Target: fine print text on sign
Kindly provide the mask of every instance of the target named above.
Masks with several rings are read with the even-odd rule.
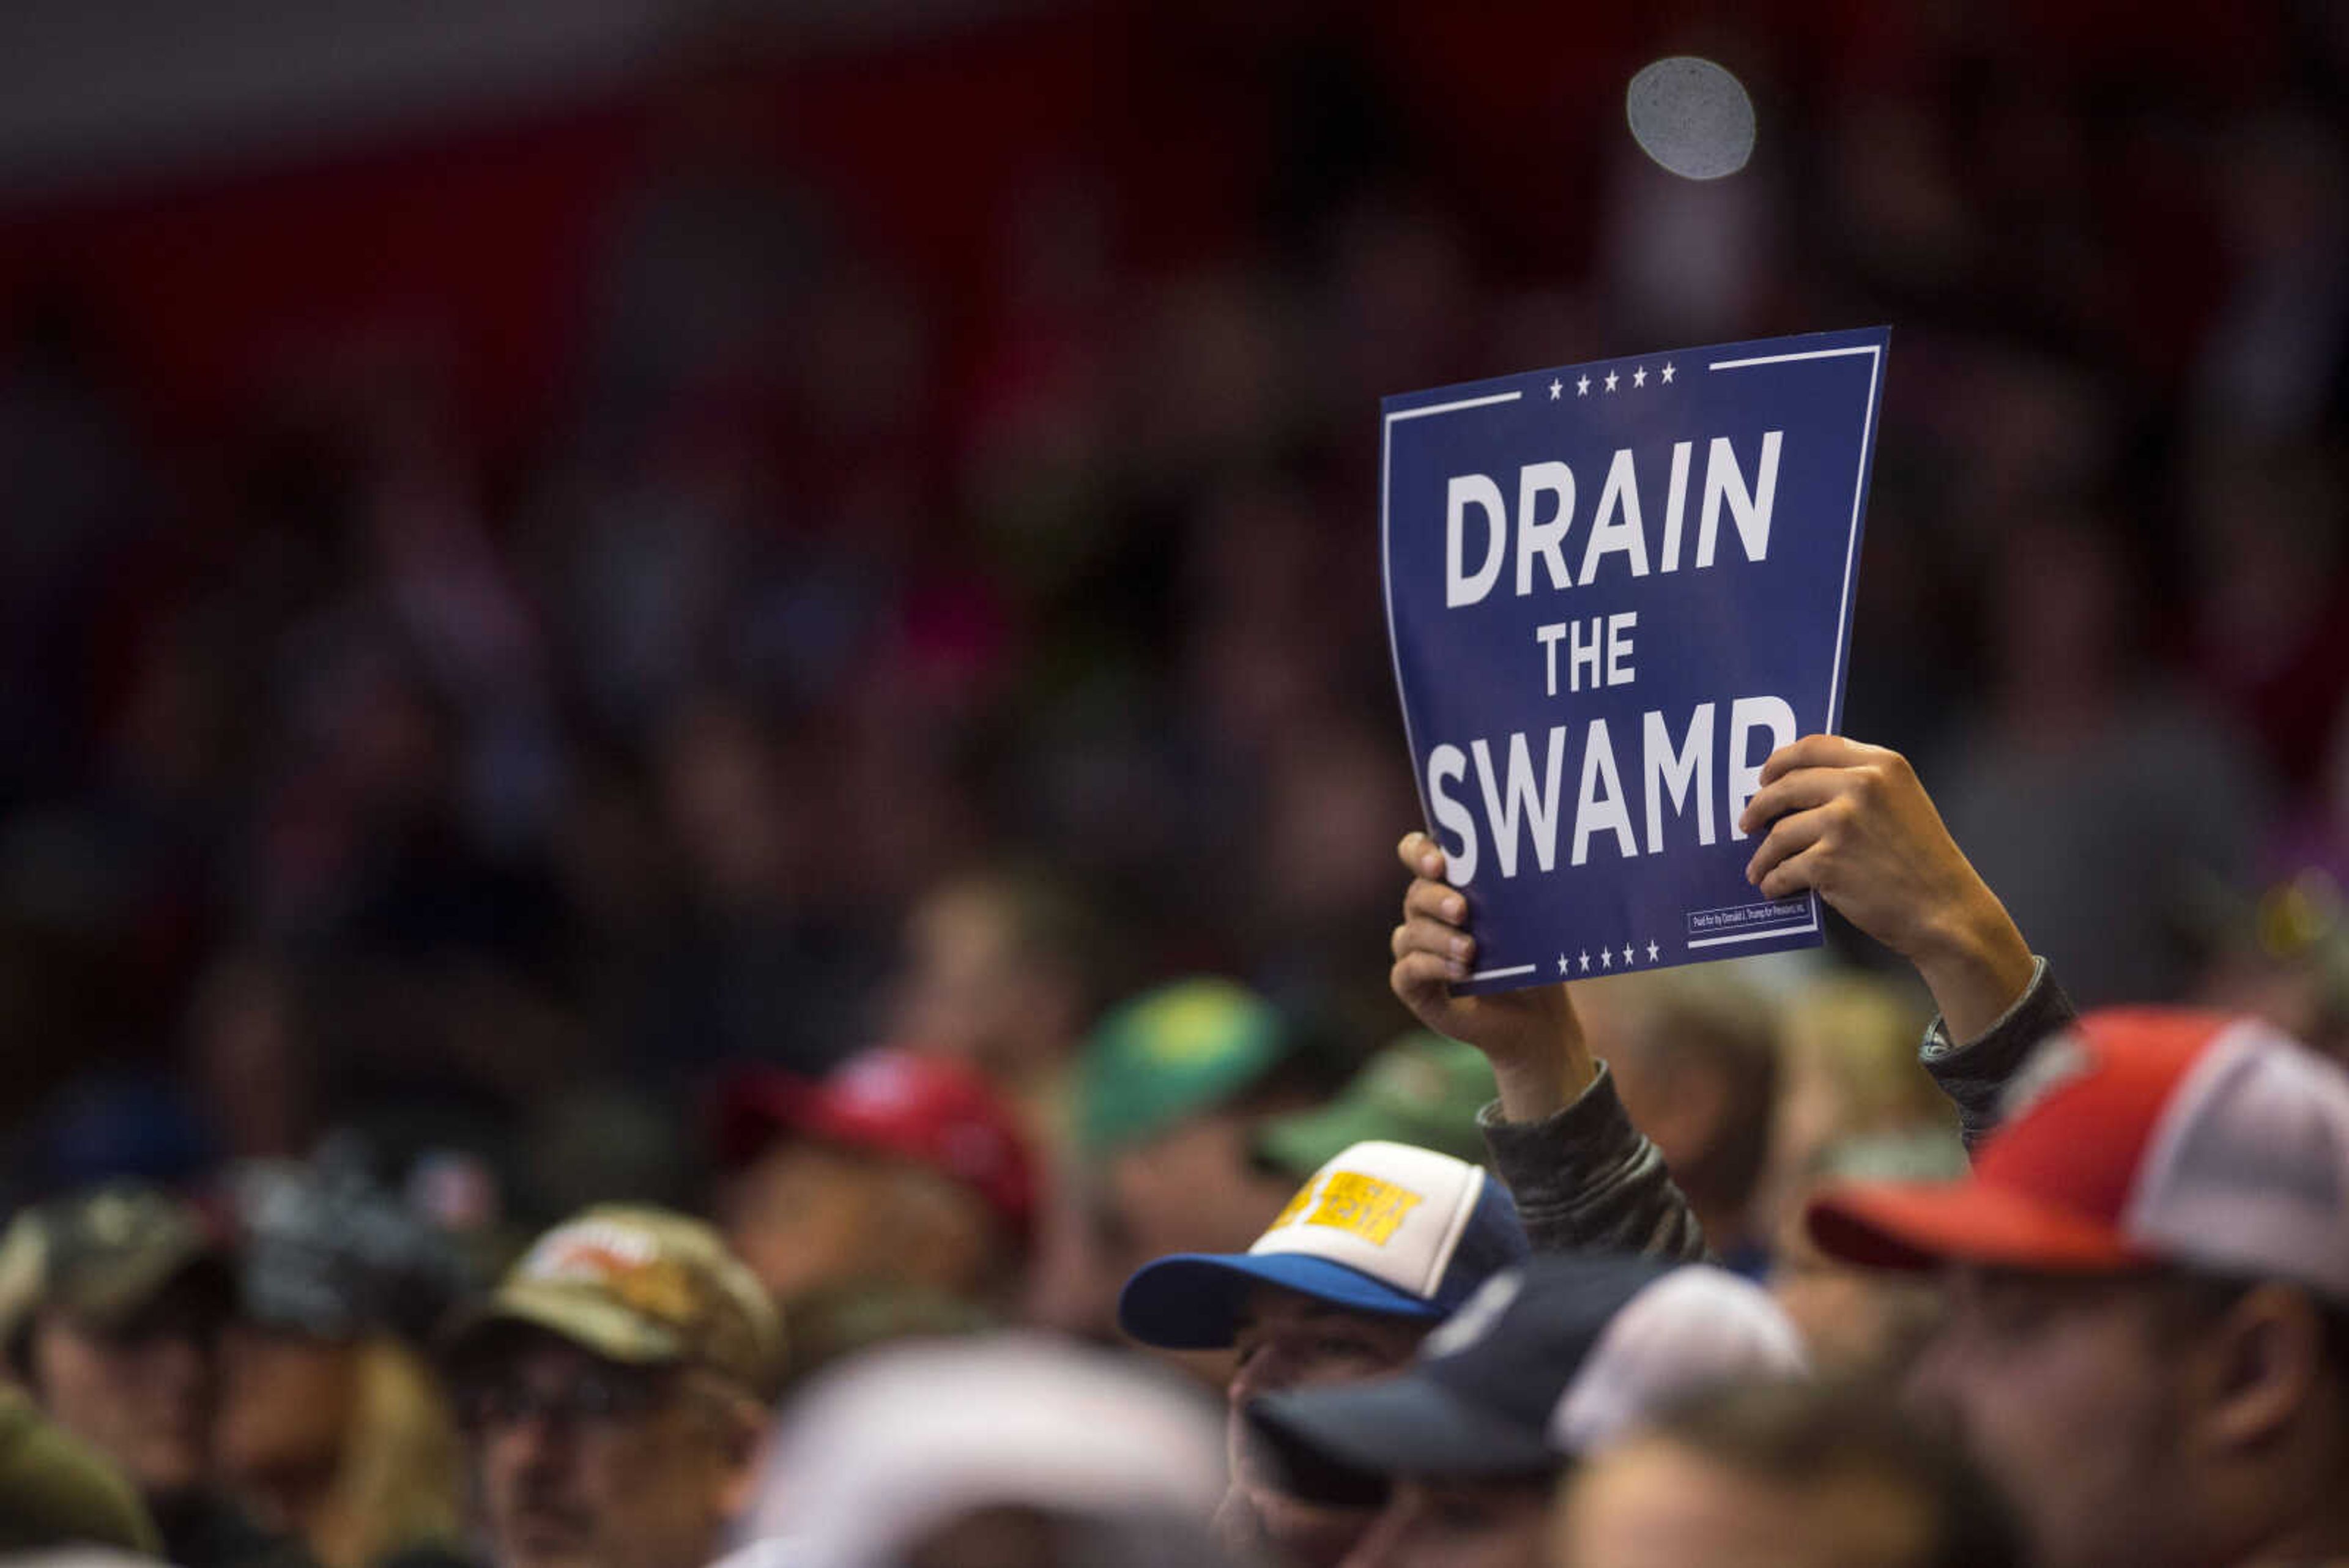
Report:
[[[1381,498],[1384,582],[1395,669],[1423,810],[1470,904],[1478,952],[1470,993],[1818,944],[1816,898],[1766,901],[1744,877],[1754,845],[1735,827],[1770,752],[1806,732],[1836,731],[1889,328],[1869,328],[1632,357],[1387,398],[1382,404]]]

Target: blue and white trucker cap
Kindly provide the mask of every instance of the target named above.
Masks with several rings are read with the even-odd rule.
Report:
[[[1309,1179],[1246,1254],[1174,1254],[1146,1264],[1125,1283],[1119,1303],[1119,1322],[1128,1334],[1147,1345],[1181,1350],[1222,1348],[1234,1344],[1239,1310],[1255,1284],[1275,1284],[1349,1311],[1432,1323],[1447,1317],[1486,1280],[1528,1255],[1529,1246],[1506,1189],[1481,1168],[1445,1154],[1395,1143],[1368,1140],[1344,1149]]]

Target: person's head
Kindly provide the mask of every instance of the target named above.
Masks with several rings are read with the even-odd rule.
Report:
[[[1319,1103],[1335,1085],[1305,1033],[1268,1000],[1228,980],[1191,979],[1159,987],[1119,1004],[1100,1020],[1088,1042],[1077,1083],[1076,1115],[1078,1153],[1100,1175],[1115,1250],[1125,1268],[1164,1252],[1243,1250],[1297,1179],[1257,1157],[1252,1135],[1267,1117]]]
[[[1918,1043],[1926,1023],[1924,1013],[1907,992],[1878,976],[1837,976],[1809,981],[1790,993],[1779,1013],[1778,1074],[1769,1136],[1769,1156],[1756,1218],[1774,1235],[1788,1221],[1830,1150],[1852,1139],[1904,1137],[1941,1131],[1954,1147],[1957,1124],[1953,1108],[1919,1061]]]
[[[1025,1254],[1035,1201],[1035,1176],[1018,1115],[969,1065],[947,1058],[893,1048],[866,1052],[814,1085],[771,1070],[746,1073],[722,1095],[718,1137],[721,1164],[729,1168],[719,1206],[729,1242],[780,1304],[848,1284],[904,1284],[986,1303],[1006,1295]]]
[[[762,1288],[707,1225],[659,1210],[610,1207],[591,1210],[541,1237],[492,1293],[452,1325],[446,1355],[462,1420],[473,1440],[479,1492],[496,1568],[696,1568],[715,1555],[724,1529],[750,1498],[766,1408],[782,1370],[782,1326]]]
[[[1606,1061],[1634,1123],[1656,1144],[1716,1248],[1725,1255],[1754,1240],[1750,1220],[1766,1166],[1778,1072],[1773,1016],[1766,997],[1726,977],[1682,970],[1596,988],[1587,997],[1592,1045]]]
[[[1811,1168],[1791,1181],[1784,1193],[1790,1205],[1775,1227],[1767,1286],[1802,1334],[1821,1376],[1902,1380],[1941,1318],[1942,1296],[1930,1277],[1857,1266],[1820,1251],[1805,1227],[1802,1201],[1810,1191],[1830,1183],[1857,1180],[1948,1180],[1961,1177],[1968,1168],[1964,1149],[1953,1129],[1842,1139],[1816,1152]]]
[[[235,1168],[230,1186],[239,1224],[239,1303],[225,1337],[217,1460],[222,1481],[261,1522],[297,1535],[326,1568],[367,1563],[405,1547],[454,1536],[461,1480],[453,1419],[427,1366],[400,1334],[422,1334],[460,1293],[462,1271],[453,1248],[370,1179],[356,1147],[337,1147],[311,1163],[256,1159]]]
[[[1808,1227],[1823,1251],[1856,1263],[1940,1271],[1948,1309],[1912,1379],[1921,1398],[1951,1419],[1981,1463],[2013,1499],[2040,1558],[2052,1567],[2234,1562],[2257,1547],[2336,1552],[2349,1537],[2338,1480],[2349,1445],[2349,1075],[2262,1024],[2175,1009],[2095,1012],[2041,1046],[2010,1090],[2004,1127],[1984,1147],[1971,1179],[1942,1184],[1865,1183],[1827,1190],[1812,1202]]]
[[[755,707],[730,696],[712,693],[677,707],[657,741],[654,763],[665,826],[681,853],[695,894],[719,910],[760,908],[783,896],[803,864],[785,825],[793,815],[792,783],[775,738]]]
[[[1028,1333],[887,1345],[821,1373],[787,1407],[770,1449],[757,1499],[743,1520],[744,1564],[758,1564],[763,1544],[781,1544],[779,1561],[874,1568],[921,1563],[1206,1564],[1219,1561],[1206,1545],[1206,1523],[1224,1485],[1222,1440],[1215,1409],[1195,1387],[1125,1357]]]
[[[326,1568],[358,1568],[412,1547],[447,1544],[461,1529],[462,1463],[454,1415],[429,1363],[415,1348],[385,1333],[349,1342],[239,1322],[229,1328],[223,1362],[223,1408],[218,1455],[222,1483],[258,1522],[299,1537],[311,1556]]]
[[[153,1188],[116,1183],[61,1199],[20,1213],[0,1245],[0,1334],[11,1367],[53,1419],[109,1457],[150,1499],[170,1500],[202,1484],[212,1459],[219,1337],[233,1293],[227,1264],[197,1211]]]
[[[1651,1412],[1731,1377],[1796,1376],[1805,1366],[1798,1335],[1757,1286],[1710,1266],[1670,1267],[1650,1260],[1595,1253],[1540,1256],[1490,1281],[1454,1317],[1430,1335],[1410,1370],[1380,1380],[1265,1396],[1246,1411],[1290,1493],[1324,1505],[1375,1508],[1376,1514],[1345,1561],[1348,1568],[1535,1568],[1543,1562],[1544,1526],[1557,1474],[1569,1462],[1603,1449]]]
[[[1101,967],[1101,921],[1072,892],[1039,871],[1021,868],[983,872],[949,879],[928,891],[906,919],[905,963],[892,1004],[889,1035],[968,1061],[992,1080],[1008,1087],[1029,1085],[1068,1065],[1080,1045]]]
[[[2003,1503],[1956,1449],[1903,1413],[1892,1391],[1879,1386],[1777,1382],[1733,1383],[1680,1406],[1567,1478],[1551,1528],[1552,1559],[1584,1568],[2009,1568],[2024,1561]]]
[[[1336,1511],[1290,1497],[1278,1483],[1242,1415],[1251,1399],[1275,1391],[1327,1386],[1376,1377],[1406,1363],[1427,1331],[1466,1302],[1484,1282],[1526,1255],[1527,1243],[1506,1189],[1480,1168],[1433,1151],[1371,1141],[1342,1151],[1300,1189],[1247,1253],[1174,1254],[1145,1265],[1128,1281],[1119,1302],[1120,1324],[1135,1341],[1169,1351],[1232,1348],[1237,1354],[1227,1389],[1227,1442],[1235,1501],[1288,1556],[1309,1562],[1335,1562],[1363,1523],[1360,1511]]]

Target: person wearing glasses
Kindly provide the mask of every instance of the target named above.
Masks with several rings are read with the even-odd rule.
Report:
[[[752,1495],[767,1408],[783,1371],[781,1321],[759,1283],[708,1225],[657,1208],[608,1206],[592,1209],[541,1236],[489,1297],[459,1314],[443,1343],[460,1420],[468,1431],[493,1568],[698,1568],[719,1554],[726,1528]]]

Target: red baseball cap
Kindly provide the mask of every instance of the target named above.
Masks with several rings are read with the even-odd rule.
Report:
[[[977,1193],[1014,1227],[1025,1232],[1036,1199],[1033,1166],[1018,1116],[980,1075],[961,1062],[898,1045],[866,1051],[815,1081],[773,1068],[746,1069],[719,1089],[714,1131],[720,1165],[738,1168],[782,1137],[799,1137],[842,1147],[893,1155],[937,1170]]]
[[[1868,1266],[1920,1269],[1946,1261],[2054,1272],[2109,1272],[2167,1261],[2220,1272],[2295,1281],[2338,1299],[2349,1299],[2349,1073],[2261,1022],[2177,1009],[2140,1008],[2095,1012],[2040,1045],[2008,1088],[2003,1124],[1983,1147],[1971,1178],[1947,1183],[1856,1183],[1828,1188],[1812,1200],[1805,1217],[1812,1240],[1829,1256]]]

